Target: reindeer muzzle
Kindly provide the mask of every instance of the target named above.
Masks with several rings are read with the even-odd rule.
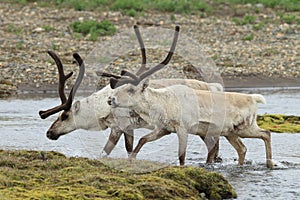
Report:
[[[51,139],[52,140],[56,140],[61,136],[59,135],[54,134],[52,131],[47,131],[47,138]]]

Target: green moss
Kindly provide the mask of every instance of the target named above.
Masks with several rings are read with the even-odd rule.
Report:
[[[208,172],[203,169],[195,167],[169,167],[154,171],[142,174],[135,174],[114,169],[97,160],[91,160],[84,158],[67,158],[61,154],[53,152],[46,152],[42,153],[33,151],[2,151],[0,153],[1,166],[0,164],[0,198],[7,199],[172,199],[202,199],[203,193],[209,199],[235,198],[236,194],[229,183],[220,174]],[[141,162],[141,166],[145,166],[148,164]],[[140,161],[134,161],[136,166]]]
[[[248,41],[252,41],[254,39],[254,35],[252,32],[251,34],[247,35],[242,38],[242,40]]]
[[[99,36],[113,35],[116,31],[116,29],[114,25],[109,21],[107,20],[103,20],[102,22],[98,22],[94,20],[85,20],[87,21],[78,22],[80,21],[75,21],[70,24],[71,29],[76,33],[81,33],[85,35],[89,35],[89,39],[92,40],[97,40]]]
[[[264,114],[266,115],[258,116],[257,119],[257,123],[261,128],[272,131],[272,132],[285,133],[300,133],[300,117],[298,116],[290,116],[279,114]]]
[[[213,172],[208,172],[203,169],[200,169],[192,167],[183,167],[185,168],[179,167],[173,167],[171,168],[166,168],[162,171],[158,172],[159,176],[166,178],[171,179],[177,182],[181,185],[188,187],[192,187],[189,189],[196,189],[199,194],[204,193],[207,198],[212,199],[234,198],[238,197],[234,190],[225,178],[221,175],[217,173]]]

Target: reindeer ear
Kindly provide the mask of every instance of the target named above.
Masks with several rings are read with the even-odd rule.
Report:
[[[76,101],[74,104],[74,110],[76,114],[80,109],[80,101]]]
[[[144,92],[144,91],[149,85],[149,79],[146,79],[143,83],[142,88],[142,92]]]
[[[110,85],[111,89],[115,89],[118,82],[118,80],[114,78],[110,78]]]

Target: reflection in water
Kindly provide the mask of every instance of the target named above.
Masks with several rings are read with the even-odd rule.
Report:
[[[231,145],[223,138],[221,138],[220,147],[220,152],[223,162],[210,165],[205,165],[205,161],[207,152],[203,142],[198,137],[190,135],[187,153],[186,164],[191,165],[205,167],[206,169],[216,171],[221,173],[227,177],[238,193],[240,199],[297,199],[300,195],[300,183],[299,179],[300,175],[300,134],[280,134],[272,133],[273,158],[277,165],[276,170],[270,170],[265,167],[265,152],[263,140],[251,139],[242,139],[248,150],[246,156],[246,164],[243,166],[237,166],[237,154]],[[50,150],[62,152],[68,156],[80,156],[92,158],[99,158],[100,154],[109,134],[109,129],[105,131],[88,131],[78,130],[60,138],[58,141],[51,141],[46,138],[46,132],[52,122],[56,119],[57,115],[52,116],[44,120],[39,119],[38,111],[47,108],[57,105],[60,103],[58,98],[30,97],[31,98],[12,99],[0,100],[0,148],[5,149]],[[278,113],[300,115],[300,90],[290,90],[286,91],[258,91],[263,94],[267,101],[267,105],[259,105],[259,113]],[[171,134],[151,143],[145,145],[138,156],[138,159],[146,159],[174,164],[178,164],[177,153],[177,138],[175,134]],[[127,154],[124,147],[123,137],[109,157],[117,157],[126,158]],[[148,130],[142,129],[138,129],[135,135],[135,144]]]

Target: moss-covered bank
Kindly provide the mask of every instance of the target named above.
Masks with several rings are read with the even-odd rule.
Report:
[[[291,115],[290,116],[286,115],[278,114],[266,114],[257,117],[257,123],[261,128],[269,130],[273,132],[284,133],[300,133],[300,117]]]
[[[201,168],[193,167],[168,167],[152,172],[141,174],[135,174],[116,170],[111,168],[96,160],[91,160],[83,158],[67,158],[59,153],[51,152],[46,152],[47,158],[43,157],[39,152],[31,151],[6,151],[0,150],[0,199],[202,199],[206,198],[213,199],[234,198],[237,196],[233,188],[223,176],[217,173],[207,171]]]

